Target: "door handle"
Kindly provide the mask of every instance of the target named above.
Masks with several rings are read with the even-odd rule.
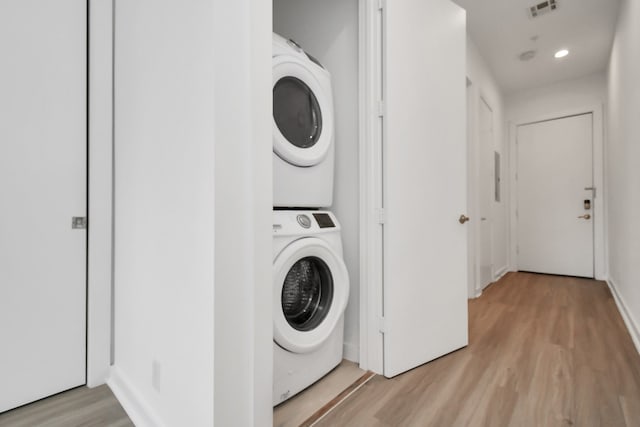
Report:
[[[577,218],[586,219],[584,220],[588,220],[592,217],[591,216],[590,214],[585,214],[577,217]]]
[[[460,224],[464,224],[470,220],[471,219],[463,214],[459,217],[459,220]]]

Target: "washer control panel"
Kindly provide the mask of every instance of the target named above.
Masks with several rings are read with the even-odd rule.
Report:
[[[326,213],[313,213],[313,215],[320,228],[335,228],[335,225],[330,215]]]
[[[300,234],[309,235],[320,233],[340,231],[340,226],[334,215],[328,211],[312,211],[308,210],[304,211],[298,210],[274,210],[273,215],[273,231],[274,235],[280,235],[284,236]]]

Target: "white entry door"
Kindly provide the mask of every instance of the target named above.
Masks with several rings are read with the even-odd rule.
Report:
[[[517,176],[518,270],[554,274],[588,277],[594,277],[593,192],[593,130],[592,113],[519,126],[517,138]]]
[[[72,229],[72,217],[86,217],[86,39],[86,0],[1,0],[0,5],[0,140],[0,303],[0,412],[7,410],[85,383],[86,275],[86,229]]]
[[[458,221],[467,208],[465,47],[466,39],[466,16],[465,11],[448,0],[394,0],[385,2],[385,91],[386,107],[384,145],[384,204],[387,213],[384,228],[384,376],[391,377],[467,345],[467,225]]]

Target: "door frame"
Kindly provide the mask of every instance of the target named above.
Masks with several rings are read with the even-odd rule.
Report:
[[[517,223],[516,211],[518,203],[517,196],[517,130],[518,126],[591,113],[593,118],[593,181],[596,188],[596,196],[593,200],[594,224],[594,275],[596,280],[606,280],[607,275],[606,220],[606,190],[604,182],[604,124],[603,120],[604,108],[602,104],[596,104],[533,117],[527,117],[509,122],[509,161],[512,166],[509,173],[510,193],[509,211],[510,227],[509,252],[510,270],[514,271],[518,270],[516,249],[517,245]]]
[[[382,83],[384,47],[383,43],[384,21],[384,0],[359,0],[359,128],[359,181],[360,291],[360,352],[359,366],[364,369],[383,375],[383,339],[381,322],[383,311],[383,230],[384,224],[382,171],[383,141],[383,134],[380,130],[384,115],[384,105],[382,101]]]
[[[468,188],[467,201],[467,214],[471,219],[468,224],[468,299],[478,298],[482,293],[478,290],[479,272],[479,265],[477,261],[480,240],[479,236],[478,207],[479,203],[478,196],[479,166],[478,133],[478,101],[482,96],[476,83],[467,75],[467,184]]]
[[[496,145],[495,113],[493,107],[481,89],[478,94],[478,97],[474,112],[475,116],[475,129],[474,127],[476,149],[475,153],[476,159],[476,179],[472,188],[477,195],[475,208],[476,212],[475,216],[476,230],[476,260],[477,266],[475,288],[475,297],[479,297],[487,286],[496,281],[500,276],[504,274],[504,271],[497,272],[495,262],[495,249],[496,245],[494,241],[495,221],[495,205],[496,201],[492,191],[488,201],[488,222],[489,232],[488,240],[490,264],[490,282],[483,284],[481,282],[481,265],[478,259],[482,249],[482,232],[480,222],[482,220],[481,213],[482,180],[487,178],[481,175],[483,160],[482,135],[480,113],[483,103],[490,112],[491,133],[490,146],[491,155],[488,167],[493,170],[492,177],[493,175],[495,180],[495,164],[492,156],[498,149]]]
[[[87,0],[87,148],[87,189],[88,195],[87,215],[89,219],[87,234],[87,304],[86,308],[87,330],[86,343],[87,349],[86,372],[86,383],[88,387],[94,387],[104,384],[108,378],[112,359],[112,288],[113,266],[112,260],[113,240],[113,0]]]

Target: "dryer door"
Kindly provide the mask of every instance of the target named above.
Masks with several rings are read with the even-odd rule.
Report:
[[[285,248],[274,262],[274,339],[278,345],[291,352],[303,353],[315,350],[330,336],[344,312],[348,300],[349,282],[346,266],[338,254],[323,240],[316,238],[304,238],[294,242]]]
[[[326,73],[311,62],[307,64],[296,58],[290,56],[282,55],[273,58],[273,149],[277,155],[287,162],[296,166],[305,167],[313,166],[321,162],[326,156],[333,140],[333,115],[332,94],[325,91],[314,73]]]

